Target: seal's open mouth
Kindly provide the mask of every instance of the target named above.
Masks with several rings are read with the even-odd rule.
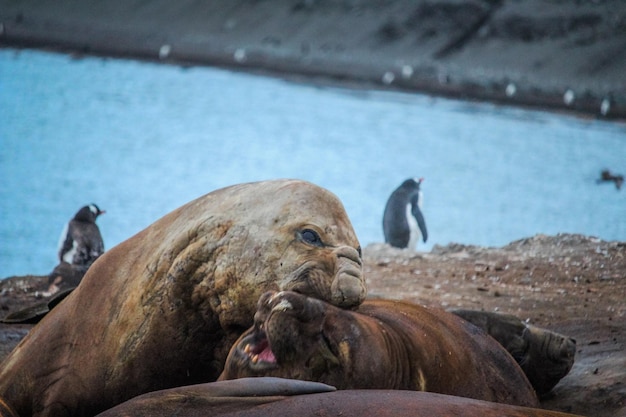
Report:
[[[277,361],[265,332],[259,328],[255,328],[255,331],[241,341],[237,349],[240,356],[249,367],[254,370],[265,370],[275,368],[277,367]]]

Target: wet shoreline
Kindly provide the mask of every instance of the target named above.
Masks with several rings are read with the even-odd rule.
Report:
[[[172,4],[162,0],[99,4],[73,1],[59,5],[51,1],[37,2],[29,0],[18,3],[0,0],[0,47],[39,48],[71,53],[76,56],[93,55],[137,59],[186,66],[202,65],[256,72],[279,77],[306,79],[322,83],[341,83],[360,88],[389,89],[575,113],[585,116],[619,120],[626,118],[626,5],[615,1],[561,3],[542,8],[538,0],[492,2],[464,1],[445,3],[395,0],[390,2],[360,1],[331,2],[327,1],[275,2],[245,1],[198,3],[187,1]]]

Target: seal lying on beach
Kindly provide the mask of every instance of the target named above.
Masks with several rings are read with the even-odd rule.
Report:
[[[170,389],[142,395],[119,405],[97,416],[100,417],[167,417],[175,415],[179,417],[221,416],[272,417],[297,416],[301,417],[332,416],[355,417],[386,417],[409,416],[421,417],[444,416],[483,417],[573,417],[573,415],[554,411],[508,405],[426,392],[378,390],[343,390],[335,391],[334,387],[319,383],[267,377],[238,379]]]
[[[576,341],[570,337],[528,324],[513,315],[481,311],[459,309],[450,311],[485,331],[503,346],[513,357],[523,370],[537,394],[541,397],[550,392],[555,385],[565,376],[569,373],[574,363],[576,351]]]
[[[244,329],[252,325],[257,300],[267,290],[293,290],[344,307],[352,307],[361,303],[366,296],[359,243],[341,202],[330,192],[307,182],[291,179],[237,185],[212,192],[177,209],[129,239],[106,252],[89,269],[79,286],[36,325],[0,366],[0,396],[19,416],[92,416],[137,395],[155,390],[216,380],[221,371],[230,347]]]
[[[479,328],[446,311],[393,300],[367,300],[355,311],[340,309],[322,301],[289,291],[267,292],[259,300],[254,326],[245,332],[234,344],[228,357],[220,380],[259,376],[270,376],[322,382],[343,389],[389,389],[426,391],[523,406],[538,406],[538,401],[535,393],[520,367],[503,347]]]

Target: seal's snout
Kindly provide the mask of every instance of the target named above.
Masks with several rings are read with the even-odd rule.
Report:
[[[575,357],[576,349],[576,340],[572,338],[566,337],[564,337],[563,342],[562,342],[560,351],[562,357],[573,358]]]
[[[337,258],[335,278],[331,286],[331,291],[332,303],[341,307],[353,307],[362,303],[366,296],[366,291],[365,284],[362,272],[362,261],[359,252],[354,248],[347,246],[341,246],[334,251]]]
[[[337,257],[340,264],[342,263],[342,260],[349,262],[355,265],[359,270],[359,275],[362,268],[362,260],[360,254],[358,250],[352,247],[348,246],[342,246],[337,248],[334,252],[336,257]],[[340,266],[338,264],[338,269]]]

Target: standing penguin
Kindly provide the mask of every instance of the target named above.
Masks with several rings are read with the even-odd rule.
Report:
[[[102,237],[96,222],[96,218],[105,212],[94,204],[90,204],[81,208],[69,222],[66,226],[61,236],[59,243],[58,257],[61,263],[65,262],[80,270],[86,271],[89,267],[98,257],[104,253],[104,245]]]
[[[387,202],[384,213],[383,220],[383,229],[385,238],[385,242],[394,247],[403,248],[415,249],[419,239],[420,231],[424,242],[426,242],[428,236],[425,221],[421,211],[422,195],[420,188],[423,178],[417,179],[407,179],[392,193]]]

